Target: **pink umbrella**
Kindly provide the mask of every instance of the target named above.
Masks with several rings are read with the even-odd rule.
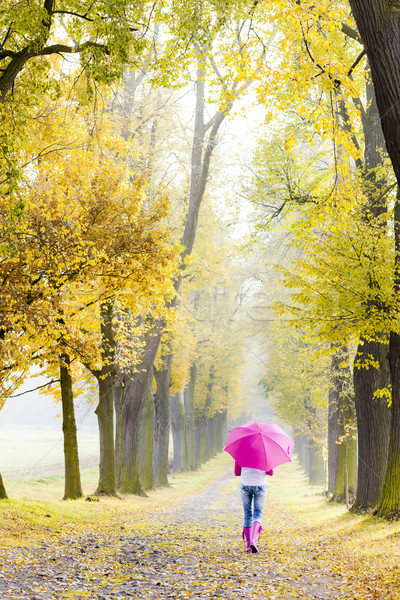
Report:
[[[256,421],[251,421],[243,425],[235,428],[229,431],[226,447],[223,449],[227,452],[236,460],[240,467],[249,467],[268,471],[283,463],[291,461],[291,457],[294,444],[294,440],[283,431],[279,425]]]

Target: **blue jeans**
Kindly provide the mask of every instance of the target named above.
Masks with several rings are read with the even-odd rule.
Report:
[[[250,486],[241,484],[241,496],[243,504],[244,514],[244,527],[251,527],[254,521],[261,522],[266,494],[266,486]],[[251,506],[254,502],[254,508]]]

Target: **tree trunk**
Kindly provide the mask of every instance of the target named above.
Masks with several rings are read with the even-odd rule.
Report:
[[[195,419],[195,465],[194,465],[196,469],[200,466],[202,462],[201,457],[201,446],[202,430],[203,424],[201,420]]]
[[[299,463],[302,468],[306,470],[306,466],[307,462],[306,457],[306,451],[305,436],[302,434],[297,432],[295,435],[295,443],[296,453],[298,457]]]
[[[215,369],[214,364],[210,364],[207,388],[207,393],[203,418],[204,425],[203,426],[200,445],[201,447],[199,455],[202,463],[204,463],[216,454],[215,447],[215,413],[212,417],[208,415],[210,414],[213,397],[213,393],[215,373]]]
[[[217,414],[216,427],[216,448],[217,452],[222,452],[225,446],[227,438],[227,413],[226,409],[221,412]]]
[[[81,485],[79,463],[76,422],[75,418],[72,380],[70,372],[70,359],[68,355],[64,353],[60,356],[60,378],[62,405],[63,421],[64,448],[65,468],[65,484],[64,499],[77,499],[83,496]]]
[[[353,376],[358,432],[358,478],[356,499],[352,511],[371,509],[378,504],[381,496],[386,468],[390,434],[390,410],[386,399],[373,396],[378,389],[388,388],[390,384],[390,375],[385,340],[380,336],[372,340],[361,335],[353,370]],[[384,189],[388,187],[386,182],[379,174],[379,168],[383,163],[385,144],[373,87],[370,78],[370,66],[366,65],[365,73],[366,87],[366,108],[361,112],[365,144],[363,178],[363,186],[367,201],[365,221],[383,216],[387,210],[387,199]],[[387,228],[386,221],[382,220],[378,225],[384,232]],[[368,304],[375,310],[374,302],[370,300]],[[376,284],[370,282],[371,292]]]
[[[155,416],[154,423],[154,443],[153,462],[154,478],[156,487],[169,485],[168,478],[169,435],[170,431],[171,412],[170,405],[170,382],[172,362],[172,355],[170,354],[164,358],[165,362],[165,367],[159,371],[155,369],[155,376],[157,384],[157,388],[154,397]]]
[[[203,417],[195,420],[196,438],[196,468],[198,468],[203,464],[210,458],[208,446],[207,423],[206,419]]]
[[[392,406],[391,431],[386,476],[381,501],[378,510],[378,515],[390,518],[400,518],[400,335],[395,331],[391,331],[389,345],[389,360],[392,388]],[[399,296],[400,292],[400,186],[398,186],[396,201],[394,209],[395,255],[394,294],[396,300]]]
[[[186,441],[185,417],[184,404],[184,392],[179,392],[171,397],[171,427],[173,442],[173,464],[172,469],[174,473],[183,471],[183,467],[184,445]]]
[[[155,485],[155,482],[153,466],[153,445],[154,443],[153,436],[155,416],[154,403],[154,398],[152,388],[152,369],[151,371],[147,387],[146,397],[142,412],[141,419],[140,444],[140,477],[142,486],[145,490],[154,489]]]
[[[116,472],[117,490],[118,488],[118,483],[119,479],[118,474],[118,468],[120,460],[122,449],[121,450],[122,442],[122,416],[123,396],[125,393],[125,388],[123,382],[117,375],[114,388],[114,397],[115,419],[115,458]]]
[[[335,458],[328,456],[329,478],[329,490],[332,495],[332,500],[343,501],[350,493],[354,497],[356,482],[357,447],[355,433],[356,423],[354,401],[350,387],[351,381],[351,374],[349,365],[348,348],[341,347],[332,355],[331,372],[331,387],[329,393],[328,452],[332,451]]]
[[[389,387],[390,380],[389,365],[387,359],[387,345],[376,341],[370,341],[362,338],[357,350],[357,361],[360,365],[367,364],[369,368],[355,367],[353,373],[358,433],[358,479],[356,499],[352,510],[371,510],[379,503],[383,489],[384,479],[386,473],[390,436],[391,411],[386,398],[373,397],[376,390]],[[379,369],[374,366],[375,362],[379,363]]]
[[[329,389],[328,404],[328,493],[334,495],[335,493],[336,469],[338,449],[337,441],[339,438],[339,426],[338,403],[336,387],[332,384]]]
[[[142,395],[143,387],[145,392],[146,386],[143,382],[139,389],[141,393],[136,392],[132,381],[125,381],[125,385],[119,388],[119,392],[115,389],[117,402],[116,406],[117,422],[116,437],[117,435],[116,448],[116,461],[117,489],[123,493],[130,494],[145,495],[140,478],[140,464],[139,460],[140,438],[141,419],[145,396]]]
[[[1,474],[0,475],[0,500],[7,499],[8,499],[8,497],[6,491]]]
[[[216,427],[216,414],[211,419],[207,419],[207,445],[208,455],[207,460],[211,458],[217,454],[217,450]]]
[[[186,442],[185,447],[187,450],[187,456],[183,455],[183,466],[184,470],[194,470],[196,467],[196,430],[195,419],[194,400],[195,386],[197,371],[195,363],[190,369],[190,378],[188,387],[184,390],[184,403],[186,419]]]
[[[32,57],[36,56],[36,53],[33,48],[28,46],[15,54],[2,73],[0,77],[0,102],[4,102],[7,94],[12,88],[18,75],[24,68],[26,64]]]
[[[309,449],[310,459],[310,473],[309,480],[312,485],[319,485],[324,483],[324,465],[322,456],[321,449],[313,440],[310,440],[308,445]]]
[[[354,498],[357,480],[357,442],[355,439],[344,437],[343,441],[338,445],[336,459],[335,478],[333,484],[332,501],[343,502],[350,497]],[[342,431],[342,426],[340,428]]]
[[[150,334],[145,345],[144,354],[141,363],[132,377],[122,373],[116,387],[116,407],[117,421],[116,436],[117,482],[118,488],[122,493],[144,495],[140,477],[139,449],[140,445],[140,426],[143,407],[145,401],[149,375],[152,368],[162,332],[165,326],[164,321],[159,321],[153,333]]]
[[[389,360],[392,382],[392,409],[391,432],[386,476],[381,501],[378,510],[378,516],[389,518],[400,519],[400,334],[391,331],[389,346]]]
[[[114,377],[108,377],[105,379],[100,378],[98,381],[99,391],[99,402],[95,411],[98,420],[100,452],[99,473],[99,480],[95,495],[108,495],[113,496],[117,495],[115,464],[114,439]]]
[[[380,0],[349,0],[355,20],[367,54],[383,131],[388,153],[392,162],[397,181],[400,186],[400,25],[398,13],[392,6],[392,2]]]
[[[311,463],[310,450],[308,437],[304,436],[304,448],[303,452],[304,456],[304,464],[303,466],[306,473],[309,481],[310,481],[311,477]]]
[[[224,441],[226,441],[226,433],[224,427],[224,421],[223,412],[217,412],[212,418],[207,421],[207,431],[208,441],[209,457],[214,457],[220,452],[221,452],[224,446]]]
[[[115,375],[115,345],[112,318],[113,306],[111,300],[101,304],[100,309],[102,349],[102,369],[92,373],[97,377],[99,392],[99,400],[98,405],[95,411],[98,421],[100,449],[99,480],[95,495],[108,495],[113,496],[117,495],[114,442],[114,397]]]

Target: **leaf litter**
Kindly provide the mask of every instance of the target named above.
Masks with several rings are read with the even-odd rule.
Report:
[[[353,520],[347,520],[345,515],[331,526],[309,522],[282,500],[268,494],[265,509],[259,554],[247,554],[241,539],[242,518],[239,486],[234,484],[231,473],[225,473],[204,491],[181,500],[164,504],[149,502],[134,510],[127,510],[123,504],[109,511],[106,518],[76,526],[69,521],[52,527],[50,514],[42,514],[50,523],[36,535],[33,530],[30,542],[15,539],[13,545],[0,548],[0,599],[61,600],[84,598],[92,600],[173,599],[200,598],[230,600],[258,599],[289,600],[295,599],[324,600],[400,600],[400,571],[396,560],[377,563],[376,558],[360,553]],[[398,531],[387,530],[388,543],[398,544]],[[10,520],[18,528],[18,515]],[[12,524],[6,522],[8,529],[12,535]]]

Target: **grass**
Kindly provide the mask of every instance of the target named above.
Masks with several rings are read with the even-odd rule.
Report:
[[[329,545],[340,545],[345,553],[357,563],[366,567],[370,565],[372,570],[384,572],[393,569],[399,570],[400,558],[400,523],[387,521],[370,515],[350,513],[343,504],[329,503],[323,495],[321,487],[309,485],[303,471],[294,463],[283,465],[277,469],[276,474],[269,482],[268,493],[274,505],[291,510],[296,515],[296,519],[316,538]]]
[[[203,468],[195,471],[169,475],[170,487],[147,491],[148,497],[153,499],[173,496],[180,493],[192,494],[206,487],[231,465],[232,459],[226,454],[221,454],[216,458],[209,460]],[[7,493],[10,497],[16,499],[25,499],[32,498],[45,501],[57,501],[64,496],[64,473],[59,473],[28,478],[23,477],[4,477]],[[81,474],[82,487],[85,495],[90,495],[95,491],[98,481],[98,468],[82,469]]]
[[[224,452],[216,457],[210,460],[200,469],[195,471],[177,474],[170,476],[169,479],[173,488],[182,492],[195,493],[200,489],[203,489],[216,479],[220,474],[230,468],[232,464],[232,458]]]
[[[199,470],[170,476],[170,487],[147,491],[147,497],[126,496],[119,499],[105,498],[97,502],[88,502],[83,499],[71,501],[61,500],[64,491],[62,474],[36,478],[15,480],[11,479],[6,482],[9,500],[0,501],[0,518],[2,525],[0,532],[0,547],[40,542],[45,538],[61,532],[70,532],[80,525],[96,525],[100,522],[113,521],[119,522],[127,512],[131,518],[132,513],[136,513],[138,517],[154,508],[160,510],[171,503],[198,492],[204,489],[229,467],[232,459],[223,454],[211,460]],[[92,493],[97,486],[98,469],[82,470],[82,486],[86,493]]]
[[[50,500],[56,501],[64,496],[64,472],[54,474],[44,475],[28,478],[22,477],[12,477],[4,478],[7,494],[13,498],[33,498],[45,501]],[[87,495],[94,492],[97,486],[98,480],[98,468],[92,468],[81,470],[81,478],[83,489]]]
[[[33,427],[25,425],[17,426],[13,425],[9,430],[1,430],[0,435],[0,460],[3,476],[16,470],[26,472],[46,469],[50,465],[63,463],[63,437],[60,421],[59,428],[54,427]],[[81,458],[92,457],[98,455],[99,450],[98,431],[83,429],[82,431],[78,429],[79,452]]]

